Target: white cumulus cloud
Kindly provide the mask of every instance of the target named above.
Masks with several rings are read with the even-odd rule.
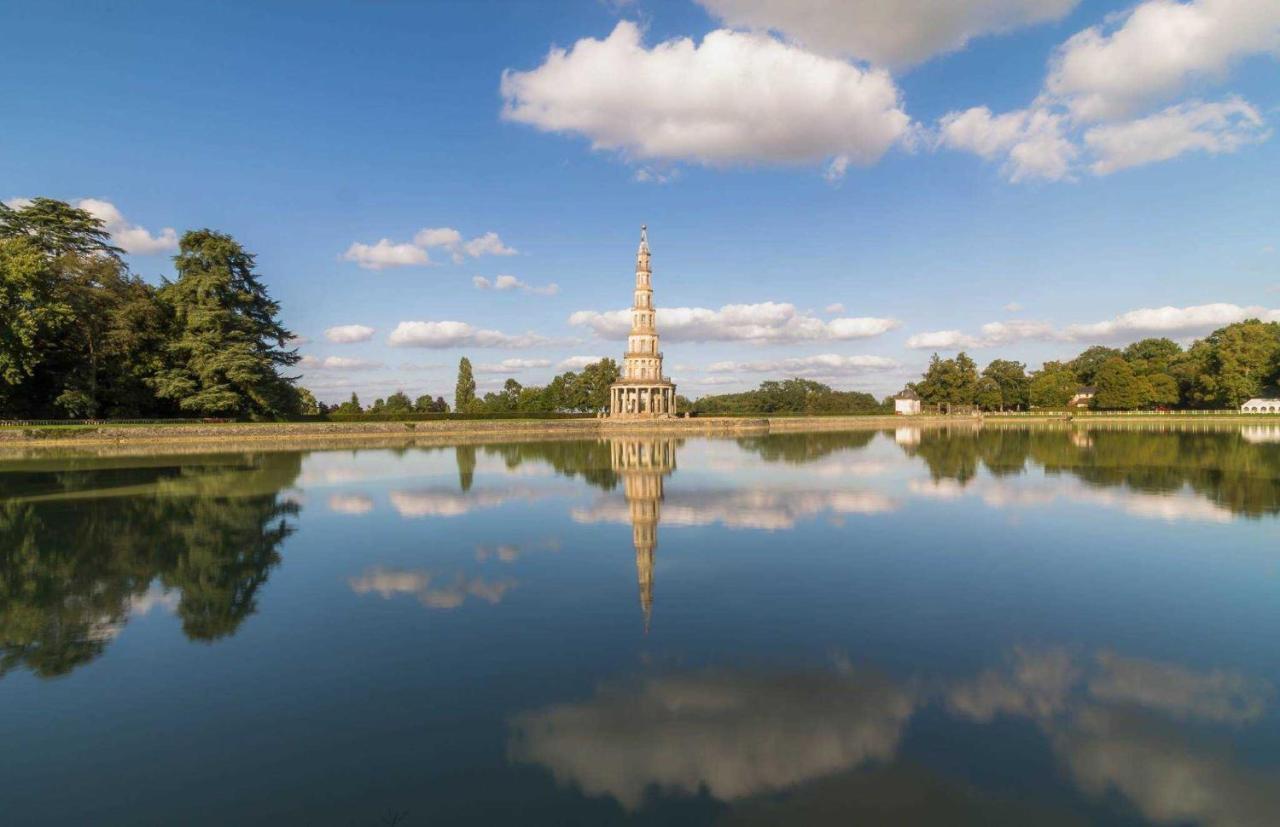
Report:
[[[374,328],[357,324],[350,324],[331,327],[325,330],[325,336],[328,341],[339,344],[346,344],[364,342],[370,340],[376,332]]]
[[[1068,178],[1074,161],[1079,153],[1077,146],[1066,136],[1066,116],[1043,109],[1026,109],[995,115],[984,105],[959,112],[948,113],[939,123],[938,144],[947,148],[972,152],[987,160],[1004,159],[1003,174],[1013,182],[1036,179],[1056,181]]]
[[[113,203],[101,199],[88,198],[77,201],[75,206],[90,213],[102,221],[113,242],[128,253],[143,255],[159,253],[177,249],[178,239],[175,229],[169,227],[163,228],[159,234],[153,235],[144,227],[130,223]]]
[[[699,43],[680,37],[646,48],[638,25],[622,20],[606,39],[582,38],[569,49],[553,48],[541,66],[527,72],[505,70],[501,83],[504,117],[545,131],[585,136],[595,149],[619,151],[634,160],[687,161],[710,165],[763,163],[776,164],[820,163],[837,157],[858,164],[872,164],[909,132],[910,119],[901,108],[899,91],[888,73],[817,55],[763,35],[722,30],[712,31]]]
[[[332,356],[321,358],[310,355],[305,355],[298,364],[302,369],[319,370],[366,370],[379,368],[383,366],[381,362],[349,357]]]
[[[808,48],[829,54],[846,55],[883,65],[902,67],[923,61],[939,54],[960,50],[974,37],[1010,31],[1019,27],[1062,19],[1080,0],[926,0],[784,0],[696,0],[701,5],[730,26],[775,31]]]
[[[1061,334],[1049,323],[1034,321],[1012,320],[1007,322],[993,322],[983,325],[977,335],[965,333],[959,330],[945,330],[925,332],[909,337],[906,343],[907,347],[914,349],[949,350],[972,349],[994,347],[1026,340],[1051,340],[1063,338]]]
[[[1193,102],[1172,106],[1152,115],[1124,122],[1096,126],[1084,133],[1084,141],[1095,159],[1089,168],[1096,174],[1104,175],[1126,168],[1170,159],[1187,152],[1198,151],[1213,155],[1234,152],[1244,146],[1265,140],[1271,135],[1257,109],[1238,97],[1215,103]]]
[[[568,357],[560,361],[557,365],[557,369],[562,370],[579,370],[591,364],[597,363],[604,357],[594,356],[577,355]]]
[[[1219,327],[1250,318],[1258,318],[1268,321],[1280,321],[1280,309],[1269,309],[1258,306],[1244,307],[1229,303],[1214,303],[1202,305],[1181,307],[1166,306],[1155,308],[1143,308],[1126,312],[1106,321],[1068,326],[1066,332],[1068,337],[1077,340],[1104,340],[1129,338],[1148,335],[1186,336],[1207,333]]]
[[[1074,116],[1085,121],[1129,117],[1144,106],[1175,94],[1196,78],[1222,79],[1234,62],[1250,54],[1267,53],[1280,56],[1280,4],[1272,0],[1194,0],[1190,2],[1147,0],[1113,22],[1083,30],[1064,43],[1053,57],[1046,88],[1049,93],[1065,101]]]
[[[841,355],[828,353],[802,357],[745,362],[735,361],[721,361],[709,365],[707,370],[712,373],[750,373],[783,374],[790,376],[830,376],[859,375],[871,372],[894,369],[899,366],[895,360],[885,357],[870,355]]]
[[[528,369],[548,367],[553,363],[549,360],[541,359],[507,358],[498,363],[480,364],[474,368],[477,373],[507,374]]]
[[[550,343],[551,339],[531,333],[513,335],[494,330],[480,329],[464,322],[447,321],[401,321],[388,337],[388,345],[399,347],[446,348],[463,346],[480,347],[529,347]]]
[[[742,341],[754,343],[780,343],[867,338],[883,334],[899,326],[900,322],[894,319],[869,317],[839,318],[826,321],[798,309],[791,303],[764,302],[755,304],[725,305],[718,310],[682,307],[658,309],[656,322],[661,335],[669,341]],[[620,340],[627,338],[631,325],[631,310],[620,310],[603,312],[583,310],[573,313],[569,320],[571,325],[588,327],[603,338]]]
[[[531,285],[512,275],[499,275],[492,279],[482,276],[475,276],[472,280],[473,284],[477,289],[486,290],[494,290],[502,292],[517,291],[529,294],[548,295],[555,295],[559,293],[559,287],[555,282],[540,286]]]
[[[420,247],[407,243],[395,243],[387,238],[382,238],[376,244],[352,243],[343,256],[345,260],[354,262],[363,269],[378,270],[395,267],[428,265],[432,263],[427,252]]]

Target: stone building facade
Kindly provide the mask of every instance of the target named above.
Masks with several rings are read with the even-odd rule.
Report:
[[[662,369],[663,355],[660,349],[655,317],[649,247],[647,240],[647,227],[642,226],[637,258],[632,311],[632,324],[622,365],[620,380],[610,387],[610,417],[623,419],[668,418],[676,415],[676,385],[664,378]]]

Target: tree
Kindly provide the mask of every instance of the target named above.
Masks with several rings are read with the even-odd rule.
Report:
[[[323,413],[322,406],[316,399],[311,391],[304,387],[298,387],[297,390],[299,401],[299,413],[308,416],[314,416]]]
[[[414,403],[413,408],[416,413],[448,413],[449,407],[442,397],[437,397],[433,400],[430,395],[421,395]]]
[[[1109,360],[1098,369],[1095,375],[1096,392],[1092,402],[1093,407],[1102,410],[1134,410],[1144,404],[1146,396],[1150,395],[1149,387],[1143,392],[1131,367],[1122,357],[1116,357]]]
[[[609,407],[609,387],[618,381],[621,371],[614,359],[604,358],[596,362],[585,366],[580,374],[581,389],[585,398],[578,408],[594,412],[605,410]]]
[[[1031,407],[1052,409],[1064,407],[1076,393],[1078,383],[1075,372],[1068,366],[1056,361],[1044,362],[1041,369],[1032,375],[1029,385],[1029,403]]]
[[[985,376],[979,379],[975,402],[981,409],[991,411],[1004,409],[1004,400],[1002,390],[999,383],[991,377]]]
[[[290,413],[296,402],[291,379],[279,375],[278,369],[296,364],[300,358],[295,350],[284,348],[293,334],[278,321],[279,304],[271,299],[254,270],[254,257],[230,236],[207,229],[187,232],[181,239],[176,262],[178,281],[164,285],[160,296],[173,310],[176,336],[168,348],[172,366],[155,378],[156,395],[175,400],[182,410],[202,414],[223,414],[267,417]]]
[[[457,411],[462,412],[469,410],[475,399],[476,383],[474,377],[471,363],[467,357],[462,357],[459,364],[455,395],[455,402],[454,406]]]
[[[1145,403],[1150,406],[1158,406],[1163,407],[1177,405],[1180,401],[1180,391],[1177,381],[1171,376],[1165,373],[1155,373],[1140,378],[1145,381],[1147,393]]]
[[[953,359],[943,360],[935,353],[931,359],[930,364],[916,388],[923,401],[932,405],[970,405],[974,404],[978,389],[978,376],[976,364],[966,353],[961,352]]]
[[[384,404],[383,412],[389,414],[405,414],[412,413],[414,408],[413,404],[407,395],[402,391],[399,390],[387,397]]]
[[[1010,360],[996,359],[989,363],[981,375],[986,379],[994,381],[999,389],[1000,400],[997,406],[1001,409],[1016,409],[1025,408],[1029,402],[1030,381],[1023,363]]]
[[[74,311],[57,292],[51,264],[33,241],[23,238],[0,238],[0,316],[5,322],[0,328],[0,380],[11,386],[18,386],[32,377],[47,355],[45,345],[74,321]]]
[[[1150,375],[1158,373],[1167,373],[1173,363],[1182,353],[1182,346],[1167,338],[1148,338],[1128,345],[1123,351],[1123,357],[1139,376]]]
[[[23,238],[28,240],[46,257],[52,259],[68,254],[89,257],[106,257],[117,261],[124,251],[110,243],[110,236],[101,220],[85,210],[73,207],[65,202],[39,196],[16,209],[0,203],[0,238]]]
[[[1215,407],[1236,408],[1249,399],[1274,389],[1280,376],[1280,323],[1251,319],[1219,329],[1192,346],[1183,362],[1178,367],[1187,384],[1190,401]]]
[[[353,392],[349,400],[339,405],[335,413],[346,415],[357,415],[363,413],[363,410],[357,394]]]
[[[1104,364],[1114,358],[1122,357],[1122,353],[1116,349],[1103,346],[1089,347],[1067,365],[1071,368],[1080,384],[1093,385],[1098,371]]]

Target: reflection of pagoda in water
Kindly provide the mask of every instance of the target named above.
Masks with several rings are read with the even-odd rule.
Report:
[[[624,491],[632,526],[641,606],[644,614],[646,633],[649,627],[653,598],[653,572],[657,530],[663,493],[663,478],[673,472],[676,466],[676,439],[627,439],[623,438],[611,441],[611,467],[623,479]]]

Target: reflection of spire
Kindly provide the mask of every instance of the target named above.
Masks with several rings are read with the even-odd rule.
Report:
[[[656,530],[660,517],[660,504],[663,497],[663,478],[675,469],[676,441],[671,439],[656,440],[616,439],[611,442],[611,462],[613,470],[622,477],[633,533],[638,583],[646,633],[649,628],[653,602],[654,554],[656,547]]]

